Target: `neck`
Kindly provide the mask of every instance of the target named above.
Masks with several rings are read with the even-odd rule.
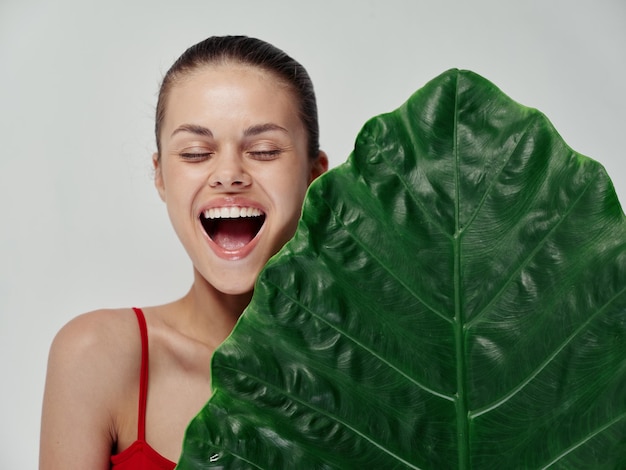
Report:
[[[182,309],[186,312],[184,320],[184,326],[189,335],[210,346],[215,347],[225,340],[232,330],[242,313],[249,303],[252,297],[252,292],[235,295],[225,294],[217,290],[207,282],[198,272],[194,269],[194,282],[188,293],[180,300]]]

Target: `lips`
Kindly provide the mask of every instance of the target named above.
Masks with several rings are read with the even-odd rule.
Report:
[[[227,253],[236,252],[241,250],[249,244],[255,237],[262,227],[265,221],[265,214],[259,208],[247,206],[223,206],[221,207],[214,207],[204,210],[200,215],[199,219],[208,237],[222,250]]]

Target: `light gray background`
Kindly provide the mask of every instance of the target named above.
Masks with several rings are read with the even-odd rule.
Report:
[[[0,0],[0,303],[0,468],[36,468],[40,412],[48,348],[56,331],[73,316],[95,308],[154,304],[171,300],[185,293],[191,282],[191,268],[152,185],[150,158],[153,151],[152,120],[159,79],[171,63],[187,46],[213,34],[245,34],[261,37],[286,50],[306,66],[316,85],[319,101],[322,145],[335,167],[349,155],[357,132],[369,117],[395,109],[426,82],[451,67],[469,68],[492,81],[515,100],[544,111],[571,147],[605,164],[623,202],[626,198],[624,147],[626,96],[623,83],[626,72],[626,4],[623,0],[443,1],[222,1],[72,1]]]

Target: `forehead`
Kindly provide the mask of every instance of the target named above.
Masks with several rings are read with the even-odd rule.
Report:
[[[272,115],[276,118],[300,121],[297,98],[291,87],[273,73],[259,67],[236,63],[221,63],[198,67],[176,78],[172,85],[167,97],[165,111],[165,121],[176,121],[187,116],[208,117],[213,113],[220,113],[224,119],[228,115],[241,117],[248,115],[251,119],[256,115],[266,114],[269,119]]]
[[[262,94],[266,92],[282,95],[292,100],[295,106],[297,96],[292,86],[282,78],[272,71],[253,65],[229,62],[225,62],[198,66],[179,75],[172,83],[169,94],[179,91],[197,93],[206,92],[227,85],[237,86],[248,89],[253,92]]]

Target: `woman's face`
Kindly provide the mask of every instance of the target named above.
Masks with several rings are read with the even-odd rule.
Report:
[[[221,64],[200,68],[188,74],[174,84],[167,99],[165,116],[160,134],[161,158],[155,158],[155,182],[161,198],[165,201],[172,224],[198,272],[216,289],[227,294],[240,294],[250,292],[262,267],[294,234],[306,190],[310,182],[328,168],[325,154],[313,162],[307,155],[307,138],[305,129],[298,115],[297,103],[292,92],[267,72],[254,67],[236,64]]]

